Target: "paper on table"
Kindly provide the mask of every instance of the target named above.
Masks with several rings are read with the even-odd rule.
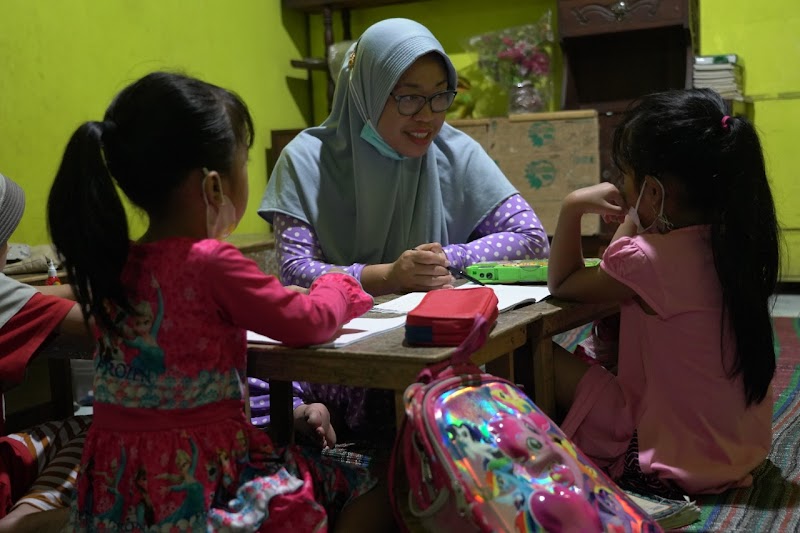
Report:
[[[332,347],[336,348],[345,346],[373,335],[387,331],[404,325],[405,321],[405,316],[400,317],[388,318],[356,318],[345,324],[332,341],[318,345],[314,347]],[[281,342],[266,336],[248,330],[247,335],[247,341],[251,343],[274,344],[278,345],[282,344]]]
[[[550,295],[549,291],[546,286],[532,285],[496,285],[486,285],[493,290],[498,298],[498,311],[502,312],[512,309],[524,303],[532,303],[537,302]],[[406,314],[412,310],[419,304],[426,293],[422,292],[412,292],[374,307],[373,311],[388,313]],[[474,288],[479,286],[473,283],[465,283],[456,289]]]

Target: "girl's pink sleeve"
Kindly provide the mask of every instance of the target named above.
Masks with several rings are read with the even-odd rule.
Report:
[[[299,346],[321,344],[331,339],[343,324],[369,310],[373,303],[372,297],[362,290],[358,281],[346,274],[331,273],[320,277],[312,285],[308,295],[284,288],[277,278],[263,273],[253,261],[243,256],[239,250],[227,243],[221,243],[211,255],[206,269],[213,299],[219,307],[222,318],[237,326],[278,340],[289,346]]]
[[[630,237],[624,236],[611,243],[604,252],[600,267],[613,278],[631,288],[655,311],[662,317],[668,316],[668,311],[664,304],[670,299],[669,293],[665,291],[665,284],[659,279],[659,275],[646,251],[648,248],[647,241],[641,236]]]

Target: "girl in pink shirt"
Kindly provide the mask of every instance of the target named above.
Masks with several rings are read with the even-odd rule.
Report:
[[[590,302],[619,301],[621,311],[617,374],[560,351],[556,358],[557,402],[562,409],[569,409],[561,427],[568,436],[624,487],[664,495],[715,493],[752,483],[751,471],[766,458],[771,442],[772,395],[770,385],[775,368],[769,299],[775,289],[779,267],[778,227],[758,136],[747,118],[727,115],[724,101],[712,90],[680,90],[646,96],[627,113],[614,135],[613,158],[623,177],[621,191],[608,182],[575,191],[565,198],[552,244],[549,268],[549,288],[556,297]],[[622,221],[598,268],[584,267],[580,243],[580,219],[587,212]]]

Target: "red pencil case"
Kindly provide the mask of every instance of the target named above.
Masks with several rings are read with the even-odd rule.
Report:
[[[451,289],[435,290],[427,293],[416,307],[407,314],[405,329],[405,338],[409,344],[440,346],[455,346],[460,344],[470,332],[477,316],[481,316],[491,324],[496,321],[498,314],[498,300],[493,290],[487,286],[468,289]]]

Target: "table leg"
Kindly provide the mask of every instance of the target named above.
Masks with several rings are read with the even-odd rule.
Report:
[[[545,337],[537,340],[535,346],[533,356],[534,378],[534,401],[541,410],[550,417],[553,418],[556,413],[555,390],[555,378],[553,354],[553,342],[551,337]]]
[[[512,351],[501,356],[486,363],[486,372],[495,376],[509,380],[513,383],[515,379],[514,370],[514,355]]]
[[[74,402],[80,398],[73,398],[70,359],[52,357],[48,359],[48,366],[51,402],[53,406],[53,416],[58,419],[66,418],[74,413]]]
[[[270,380],[270,427],[269,432],[276,446],[282,446],[293,443],[294,438],[293,423],[292,396],[292,382],[284,381]]]

